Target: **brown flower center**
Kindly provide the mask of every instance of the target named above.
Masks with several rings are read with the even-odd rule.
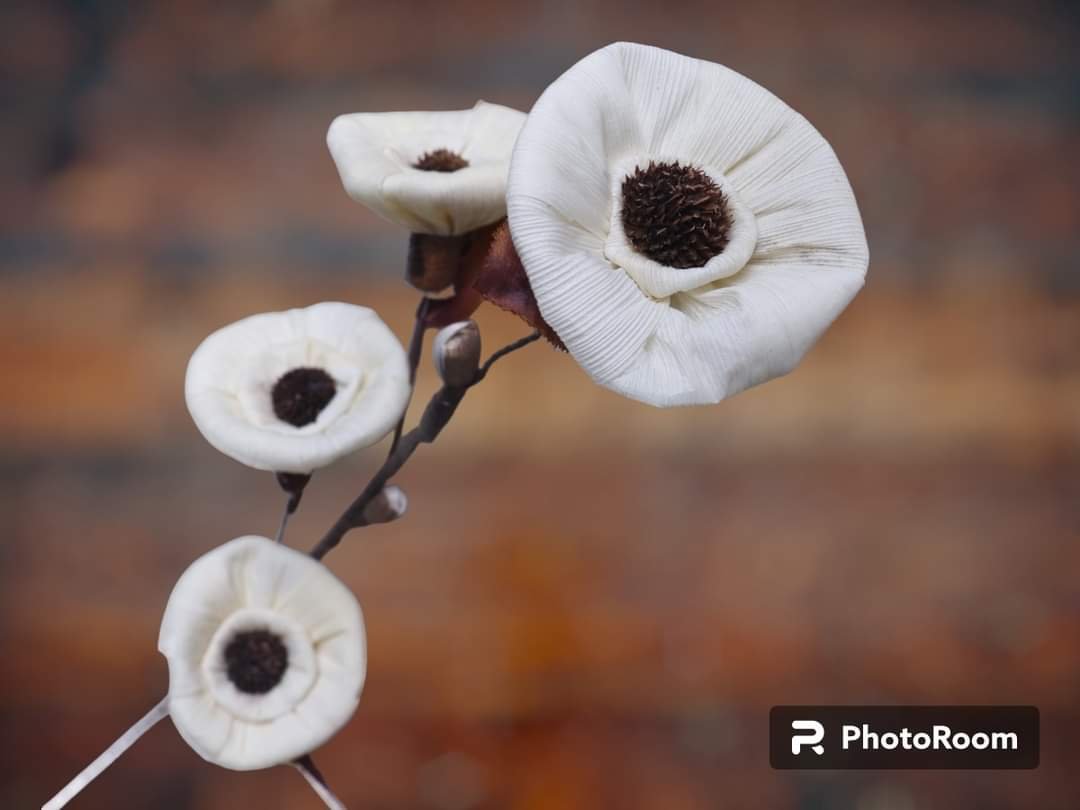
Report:
[[[288,665],[288,652],[280,637],[267,630],[259,629],[237,633],[230,641],[223,652],[228,679],[242,692],[249,694],[265,694],[278,685],[283,678]]]
[[[624,232],[635,250],[660,264],[677,268],[700,267],[722,252],[728,243],[732,220],[727,199],[715,182],[704,171],[675,162],[650,162],[646,168],[639,167],[624,179],[622,186],[622,223]]]
[[[444,148],[440,148],[423,154],[413,165],[414,168],[425,171],[431,171],[445,173],[451,173],[467,167],[470,163],[464,158],[455,152]]]
[[[335,396],[336,388],[333,379],[323,369],[308,367],[299,367],[286,372],[274,385],[271,392],[271,398],[275,415],[284,422],[299,428],[315,421],[319,414]]]

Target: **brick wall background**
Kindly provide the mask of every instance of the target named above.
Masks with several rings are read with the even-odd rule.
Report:
[[[0,471],[0,808],[36,808],[167,690],[166,666],[154,649],[161,609],[176,577],[194,556],[236,535],[274,530],[281,502],[272,479],[240,467],[204,444],[183,408],[182,377],[189,353],[211,329],[249,313],[337,298],[373,305],[405,339],[415,301],[401,281],[404,235],[345,198],[324,144],[325,126],[340,111],[469,107],[478,97],[527,109],[545,85],[586,52],[615,39],[642,40],[727,64],[765,85],[806,114],[831,141],[853,180],[873,257],[867,288],[796,373],[713,408],[658,413],[594,388],[569,359],[537,346],[501,366],[467,401],[447,433],[400,476],[413,504],[406,520],[351,536],[328,562],[359,594],[369,626],[370,675],[358,715],[317,760],[352,809],[533,810],[760,808],[888,810],[1080,807],[1076,762],[1080,696],[1080,17],[1070,3],[622,2],[148,2],[15,0],[0,8],[0,265],[2,393]],[[782,702],[1037,703],[1043,710],[1043,765],[1037,772],[776,773],[767,767],[767,708]],[[203,763],[165,722],[72,805],[81,808],[309,808],[317,803],[292,770],[234,774]],[[301,546],[320,534],[382,458],[379,448],[317,476],[289,536]],[[489,310],[479,316],[488,347],[520,335],[520,324]],[[433,390],[433,371],[424,366],[420,397]]]

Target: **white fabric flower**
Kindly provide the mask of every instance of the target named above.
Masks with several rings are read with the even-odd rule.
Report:
[[[306,555],[262,537],[248,536],[232,540],[197,559],[180,578],[167,603],[160,631],[159,648],[168,661],[170,679],[168,705],[173,722],[186,742],[204,759],[233,770],[250,770],[286,763],[317,748],[347,722],[357,706],[366,671],[366,648],[362,614],[354,595],[325,566]]]
[[[508,183],[508,213],[511,232],[543,316],[592,379],[624,395],[658,406],[711,403],[791,370],[862,286],[868,261],[866,240],[852,190],[828,142],[801,116],[756,83],[724,67],[652,47],[618,42],[587,56],[547,88],[530,113],[513,154]]]
[[[187,405],[201,433],[218,450],[252,467],[281,472],[308,473],[353,451],[379,441],[395,426],[407,405],[410,389],[406,353],[398,340],[372,309],[344,303],[324,302],[307,308],[251,316],[212,333],[196,350],[188,365],[185,388]]]
[[[505,192],[508,164],[515,140],[526,115],[511,108],[479,101],[472,109],[457,111],[364,113],[341,115],[332,122],[326,140],[348,194],[385,218],[418,233],[458,235],[495,222],[505,216]]]

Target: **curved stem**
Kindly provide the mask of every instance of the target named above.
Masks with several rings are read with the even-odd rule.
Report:
[[[478,375],[472,384],[474,385],[483,379],[495,362],[503,357],[540,339],[541,335],[540,330],[534,330],[532,333],[509,344],[494,352],[478,371]]]
[[[421,299],[416,311],[414,326],[408,350],[410,402],[418,368],[422,355],[423,343],[426,326],[425,320],[430,304],[430,299],[425,295]],[[405,419],[408,408],[408,402],[395,428],[389,453],[393,454],[401,438]]]
[[[365,525],[363,514],[368,505],[403,466],[421,444],[433,442],[452,417],[468,390],[486,377],[494,363],[503,357],[536,341],[541,336],[538,330],[512,343],[497,351],[478,369],[475,377],[468,386],[460,387],[444,386],[437,391],[426,407],[418,425],[402,436],[381,467],[357,498],[352,502],[309,554],[317,559],[321,559],[335,547],[349,530]]]

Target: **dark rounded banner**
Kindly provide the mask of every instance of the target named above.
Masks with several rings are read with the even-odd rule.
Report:
[[[774,769],[1034,769],[1039,765],[1039,711],[1034,706],[775,706],[770,713],[770,763]]]

